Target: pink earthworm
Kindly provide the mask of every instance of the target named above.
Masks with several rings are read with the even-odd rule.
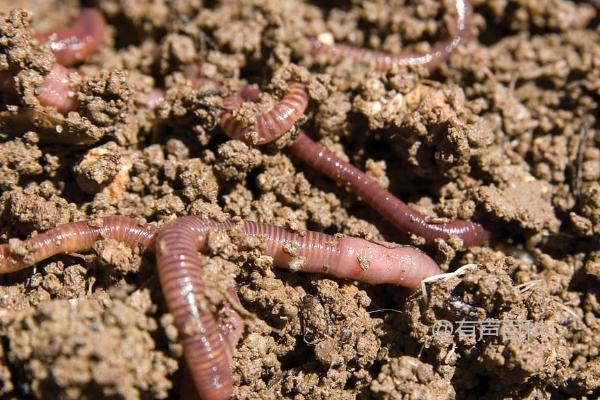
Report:
[[[239,314],[229,302],[224,302],[221,312],[225,318],[221,318],[218,325],[219,331],[225,340],[227,357],[231,365],[234,352],[238,343],[242,336],[244,328],[244,322],[242,318]],[[188,367],[185,367],[180,386],[180,400],[196,400],[200,399],[196,390]],[[236,307],[242,307],[239,298],[235,289],[231,288],[227,290],[232,301]]]
[[[37,89],[38,93],[37,98],[41,105],[51,107],[55,107],[58,112],[64,114],[77,109],[78,104],[75,95],[76,90],[71,83],[71,75],[77,73],[59,64],[55,63],[49,73],[45,75],[41,84]],[[0,91],[8,95],[10,100],[16,99],[17,95],[15,84],[15,77],[19,70],[14,68],[9,70],[0,71]]]
[[[96,51],[102,42],[106,28],[106,23],[102,14],[96,8],[83,8],[77,18],[71,26],[60,30],[39,33],[35,35],[36,39],[41,43],[45,43],[49,45],[56,59],[56,62],[65,66],[69,66],[83,61],[91,54]]]
[[[0,245],[0,274],[7,274],[21,270],[60,253],[72,253],[89,251],[95,242],[102,239],[113,239],[124,243],[131,248],[139,248],[143,250],[155,250],[155,240],[159,230],[151,225],[142,225],[132,218],[121,216],[108,216],[96,220],[67,223],[24,241],[21,245],[24,251],[24,255],[12,250],[10,245]],[[187,325],[180,326],[180,334],[186,338],[183,342],[186,354],[207,342],[211,343],[215,341],[226,345],[225,354],[226,359],[219,364],[219,373],[213,381],[202,381],[199,393],[206,399],[229,397],[212,397],[219,376],[231,386],[231,374],[229,365],[233,350],[242,333],[243,320],[230,304],[222,308],[226,318],[195,337],[201,343],[195,343],[185,336],[195,326]],[[196,253],[191,268],[175,271],[185,281],[190,280],[193,286],[192,290],[200,297],[202,293],[203,282],[197,280],[201,264]],[[168,304],[176,304],[185,303],[188,297],[179,289],[163,284],[162,289]],[[158,267],[161,280],[167,267],[168,284],[173,271],[169,270],[169,256],[164,256],[159,247]],[[204,318],[211,321],[215,319],[210,312],[201,313],[201,308],[192,311],[190,318]],[[228,297],[241,306],[234,290],[230,288]],[[180,245],[171,243],[170,250],[178,250]],[[215,350],[208,348],[209,356]]]
[[[208,305],[203,295],[204,284],[198,266],[201,262],[198,252],[206,249],[207,235],[210,230],[225,230],[236,226],[233,221],[219,222],[191,216],[177,219],[171,222],[158,233],[156,241],[156,254],[160,281],[169,311],[173,316],[184,346],[184,354],[189,371],[198,393],[202,399],[228,399],[231,395],[233,388],[228,359],[228,345],[219,331],[218,323],[214,315],[207,310]],[[439,273],[439,267],[430,257],[416,248],[386,243],[374,243],[359,238],[337,237],[315,232],[293,233],[276,226],[249,221],[243,221],[243,228],[245,236],[259,236],[265,239],[266,249],[265,254],[271,256],[277,266],[312,273],[324,273],[342,279],[353,279],[372,284],[388,283],[416,289],[423,278]]]
[[[441,40],[432,46],[431,50],[423,54],[405,52],[396,55],[380,51],[340,44],[327,44],[317,39],[310,39],[311,51],[316,54],[324,54],[332,58],[338,59],[346,57],[357,61],[374,64],[377,70],[384,71],[396,66],[423,65],[431,72],[448,59],[453,51],[460,45],[468,40],[470,33],[472,10],[472,6],[469,0],[455,0],[456,16],[456,33],[451,37]]]
[[[132,218],[121,216],[112,216],[90,221],[73,222],[61,225],[47,232],[42,233],[24,241],[22,245],[26,254],[22,256],[11,251],[10,245],[0,245],[0,274],[7,274],[21,270],[48,258],[61,253],[72,253],[89,251],[95,242],[102,239],[112,239],[125,243],[128,247],[153,250],[158,229],[150,225],[142,225]],[[226,360],[220,372],[226,381],[232,374],[229,369],[233,350],[242,333],[243,325],[240,315],[228,304],[223,309],[226,318],[218,326],[212,327],[195,339],[202,343],[215,340],[228,346],[225,352]],[[201,281],[194,281],[200,270],[200,262],[197,253],[191,268],[179,271],[190,276],[195,291],[200,297],[203,285]],[[181,290],[162,285],[163,292],[169,304],[177,304],[187,301]],[[170,267],[168,255],[165,264],[164,253],[158,251],[163,257],[158,258],[159,273],[162,277],[165,269]],[[239,300],[235,291],[229,289],[229,297],[239,305]],[[194,348],[198,344],[185,340],[183,346]],[[201,382],[209,387],[214,386],[215,382]],[[192,317],[198,317],[199,310],[192,312]],[[213,393],[208,389],[204,388],[200,393]],[[183,325],[182,335],[190,327]],[[212,399],[212,395],[206,395],[205,399]],[[167,277],[173,271],[167,270]],[[179,249],[179,245],[175,244],[175,250]],[[209,312],[209,319],[214,318]],[[189,279],[184,276],[183,280]]]
[[[21,270],[48,258],[61,253],[72,253],[89,251],[95,242],[102,239],[112,239],[120,241],[133,248],[149,249],[153,248],[157,228],[150,225],[142,225],[132,218],[121,216],[110,216],[96,220],[67,223],[59,226],[52,230],[37,235],[23,242],[22,246],[26,254],[21,256],[12,252],[9,245],[0,245],[0,274],[6,274]]]
[[[122,241],[129,246],[150,249],[154,245],[162,291],[168,308],[173,316],[183,344],[186,363],[199,396],[204,399],[229,399],[233,386],[230,366],[231,350],[239,338],[243,325],[241,319],[232,307],[224,310],[230,325],[220,324],[211,311],[203,294],[204,284],[199,267],[202,263],[198,252],[206,250],[207,234],[212,230],[225,230],[236,227],[235,221],[218,222],[196,217],[183,217],[170,222],[160,231],[149,225],[142,225],[129,217],[111,216],[96,220],[68,223],[24,241],[22,245],[25,255],[14,252],[9,245],[0,245],[0,274],[15,272],[62,252],[82,252],[90,249],[95,241],[106,238]],[[357,238],[332,236],[317,232],[292,233],[276,226],[249,221],[242,221],[245,236],[259,236],[265,239],[266,255],[272,256],[275,266],[311,273],[324,273],[337,278],[357,280],[372,284],[394,284],[416,289],[423,278],[439,273],[439,267],[430,257],[416,248],[388,243],[376,243]]]
[[[156,109],[165,99],[165,93],[164,89],[160,88],[153,88],[146,94],[145,103],[145,108],[151,111]]]
[[[347,186],[381,215],[399,229],[425,238],[431,245],[437,238],[447,240],[451,236],[456,236],[460,238],[465,246],[479,245],[489,240],[489,233],[482,225],[470,221],[458,220],[442,223],[431,222],[430,218],[411,208],[391,193],[380,186],[360,170],[336,156],[325,148],[311,140],[307,135],[301,131],[289,149],[294,156],[314,169]],[[294,99],[301,99],[289,104],[299,105],[290,111],[290,106],[282,107],[274,106],[272,110],[268,111],[268,119],[278,121],[277,125],[273,124],[266,132],[260,128],[264,125],[254,124],[253,128],[260,137],[265,137],[265,142],[275,140],[288,130],[299,118],[300,111],[305,109],[308,101],[308,96],[303,86],[294,86]],[[260,94],[260,90],[246,85],[238,95],[228,98],[226,107],[233,109],[240,106],[243,101],[256,101]],[[239,125],[233,126],[228,117],[221,116],[221,127],[231,138],[240,138],[238,134],[241,130]],[[262,119],[265,114],[257,118]]]
[[[236,117],[235,112],[245,102],[257,102],[261,92],[258,88],[246,85],[237,93],[223,100],[223,106],[227,111],[222,112],[219,118],[220,127],[232,138],[252,143],[252,133],[257,132],[260,140],[259,144],[265,144],[274,141],[291,128],[303,115],[308,103],[308,98],[303,84],[289,81],[287,90],[282,99],[270,110],[257,116],[253,124],[246,125]]]
[[[96,51],[103,39],[106,26],[104,18],[98,10],[91,8],[84,8],[71,26],[60,30],[36,34],[37,41],[48,43],[56,58],[56,62],[49,73],[45,75],[43,81],[38,89],[39,93],[37,98],[42,106],[56,107],[57,111],[64,114],[76,110],[78,105],[75,96],[77,89],[71,82],[70,76],[77,73],[65,67],[84,60],[87,56]],[[0,91],[4,92],[13,97],[16,96],[15,77],[21,69],[13,66],[7,70],[0,72]]]

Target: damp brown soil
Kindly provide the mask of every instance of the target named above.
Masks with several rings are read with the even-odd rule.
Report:
[[[390,2],[384,0],[319,2],[265,0],[214,2],[195,0],[108,0],[97,3],[110,25],[101,49],[80,65],[79,110],[64,117],[38,105],[34,90],[53,62],[49,49],[33,41],[31,32],[63,26],[78,14],[77,1],[0,1],[0,70],[9,58],[25,67],[19,77],[19,98],[0,104],[0,242],[23,238],[67,222],[113,214],[127,215],[160,225],[185,214],[219,219],[238,217],[276,224],[294,230],[308,229],[420,246],[448,272],[461,268],[462,273],[427,283],[427,302],[422,290],[409,295],[399,287],[380,287],[273,269],[270,260],[227,234],[212,235],[203,268],[209,289],[206,296],[218,306],[224,286],[236,282],[247,325],[233,357],[234,395],[238,399],[597,398],[600,392],[600,144],[598,102],[600,98],[600,5],[594,2],[538,0],[474,1],[473,39],[430,77],[422,68],[376,73],[369,65],[343,60],[333,63],[309,53],[309,38],[317,36],[394,52],[409,48],[420,51],[452,29],[452,1]],[[178,398],[181,386],[181,348],[160,292],[153,256],[132,251],[115,241],[99,241],[91,253],[59,256],[19,273],[0,277],[0,399],[31,398]],[[254,148],[226,138],[214,122],[222,96],[249,81],[265,90],[259,109],[278,99],[290,78],[307,84],[311,99],[302,129],[341,157],[353,163],[412,206],[434,217],[482,220],[494,235],[489,245],[465,249],[453,240],[425,248],[422,240],[398,232],[352,194],[291,158],[286,150],[294,131],[268,147]],[[530,323],[539,329],[530,338],[506,337],[480,328],[495,321]],[[475,336],[434,332],[446,320],[455,329],[465,320],[476,326]],[[165,101],[153,112],[147,106],[148,94],[154,86],[166,88]],[[246,108],[250,119],[258,109]]]

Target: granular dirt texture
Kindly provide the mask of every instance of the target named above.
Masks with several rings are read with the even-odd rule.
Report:
[[[78,1],[0,0],[0,73],[17,65],[15,93],[0,95],[0,242],[25,255],[22,239],[68,222],[120,214],[160,226],[180,216],[193,215],[220,220],[239,218],[275,224],[297,232],[311,230],[419,246],[451,274],[432,279],[415,292],[274,269],[260,239],[244,240],[238,229],[210,234],[203,269],[210,309],[219,313],[229,287],[237,288],[246,328],[233,354],[234,399],[364,399],[599,398],[600,394],[600,122],[600,3],[562,0],[474,1],[471,38],[432,74],[420,66],[376,72],[371,64],[311,53],[310,39],[316,38],[391,52],[428,50],[433,42],[453,31],[453,0],[427,0],[306,2],[298,0],[141,0]],[[114,240],[101,240],[86,254],[60,255],[16,274],[0,276],[0,399],[34,398],[53,399],[178,399],[184,375],[179,336],[162,298],[153,255],[133,250]],[[292,157],[287,149],[297,133],[296,127],[274,143],[259,148],[228,138],[217,125],[223,99],[249,83],[263,90],[259,102],[243,105],[238,117],[250,121],[281,98],[288,80],[305,83],[311,101],[299,125],[307,134],[421,212],[438,219],[474,219],[493,232],[490,243],[466,249],[456,237],[426,247],[423,239],[397,231],[353,194]],[[36,90],[56,60],[48,45],[35,41],[34,33],[70,25],[82,6],[99,8],[109,25],[99,49],[77,66],[71,79],[79,108],[64,115],[39,103]],[[153,106],[157,89],[164,90],[164,100]],[[441,335],[438,328],[450,324],[453,332]]]

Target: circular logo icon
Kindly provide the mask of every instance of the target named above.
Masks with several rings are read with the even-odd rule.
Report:
[[[450,321],[446,320],[437,320],[432,327],[432,334],[435,339],[439,339],[441,340],[446,339],[453,334],[453,325]]]

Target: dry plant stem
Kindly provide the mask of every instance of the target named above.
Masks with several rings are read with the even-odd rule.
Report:
[[[219,329],[221,334],[226,340],[228,344],[227,351],[228,349],[228,358],[231,363],[236,346],[238,342],[241,338],[244,330],[244,322],[241,316],[236,310],[244,309],[238,296],[236,288],[230,288],[227,290],[228,300],[224,302],[221,312],[224,318],[220,318]]]
[[[456,33],[450,37],[435,43],[430,51],[422,54],[412,53],[407,52],[394,55],[384,52],[346,45],[338,44],[327,44],[322,42],[317,39],[311,39],[311,51],[316,54],[321,53],[335,59],[350,58],[356,61],[367,63],[373,63],[377,70],[384,71],[396,66],[423,65],[431,72],[448,59],[453,51],[460,45],[469,39],[472,11],[472,6],[469,0],[456,0],[455,4],[456,14]]]
[[[289,81],[287,90],[284,96],[271,110],[256,117],[255,122],[249,125],[245,125],[236,117],[235,113],[244,102],[257,102],[261,93],[259,89],[246,85],[238,93],[223,100],[223,107],[229,111],[222,112],[219,118],[220,125],[229,137],[248,142],[252,145],[252,133],[256,131],[261,141],[257,144],[265,144],[274,141],[291,128],[304,113],[308,103],[308,96],[303,84]]]
[[[472,221],[456,220],[444,223],[434,223],[425,215],[411,208],[361,171],[349,163],[342,160],[322,146],[316,143],[301,131],[295,141],[290,148],[293,155],[301,161],[320,172],[349,188],[381,215],[399,229],[423,237],[430,245],[437,239],[447,240],[451,235],[459,237],[463,242],[464,246],[480,245],[489,239],[489,232],[481,225]]]
[[[0,245],[0,274],[5,274],[15,272],[33,265],[43,260],[58,254],[83,252],[91,250],[94,243],[99,240],[106,239],[112,239],[123,242],[131,248],[151,249],[154,244],[154,239],[158,229],[150,225],[142,225],[134,219],[123,216],[110,216],[91,221],[82,221],[63,224],[52,230],[37,235],[22,242],[20,247],[26,250],[26,254],[22,256],[11,251],[10,245]]]
[[[96,51],[103,39],[106,26],[105,21],[101,13],[95,9],[88,8],[82,10],[75,22],[71,26],[55,32],[40,33],[36,35],[38,41],[48,43],[56,58],[56,62],[51,70],[45,77],[39,88],[38,100],[42,106],[56,107],[57,111],[64,114],[77,109],[77,102],[75,95],[77,88],[72,86],[70,76],[77,73],[65,67],[84,60],[87,56]],[[13,66],[5,71],[0,71],[0,90],[12,97],[16,97],[15,76],[19,73],[20,68]]]

